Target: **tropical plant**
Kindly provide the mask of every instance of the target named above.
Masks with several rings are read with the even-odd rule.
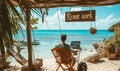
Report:
[[[107,40],[107,45],[110,47],[109,52],[115,52],[115,50],[116,46],[120,45],[120,22],[117,23],[111,26],[108,30],[114,32],[112,37]]]
[[[108,30],[114,32],[113,38],[115,39],[111,41],[114,41],[115,43],[119,43],[120,45],[120,22],[117,23],[111,26]]]
[[[22,29],[20,25],[21,24],[28,26],[26,27],[27,31],[28,47],[28,61],[29,71],[31,71],[32,59],[32,52],[31,37],[30,30],[31,32],[30,26],[31,28],[30,21],[30,9],[34,12],[38,14],[40,17],[42,12],[41,8],[40,11],[41,13],[37,12],[40,10],[37,8],[35,9],[34,7],[36,6],[28,0],[0,0],[0,48],[2,57],[2,61],[3,61],[5,65],[6,63],[5,55],[6,51],[13,55],[15,59],[16,58],[17,61],[22,64],[26,64],[24,63],[27,62],[25,58],[24,60],[23,56],[22,58],[21,55],[14,56],[14,52],[15,53],[13,49],[12,48],[13,43],[14,45],[14,40],[13,38],[15,34],[17,34],[19,29]],[[23,22],[21,23],[17,22],[19,21]],[[44,19],[43,16],[42,18]],[[8,50],[5,50],[6,49]],[[22,60],[19,60],[20,59]]]
[[[120,27],[118,28],[117,26],[114,31],[114,35],[116,36],[117,43],[120,43]]]
[[[1,0],[0,3],[0,47],[1,51],[2,59],[5,65],[6,65],[5,62],[6,64],[5,53],[5,45],[9,45],[9,47],[11,47],[13,43],[13,37],[14,33],[15,33],[19,32],[17,31],[19,26],[19,23],[18,25],[16,20],[15,22],[15,16],[13,15],[17,15],[18,18],[22,20],[20,17],[21,17],[19,14],[19,13],[12,3],[11,4],[10,0]]]
[[[5,52],[6,50],[4,49],[12,49],[12,46],[14,42],[13,35],[14,37],[14,34],[18,33],[18,29],[21,29],[20,24],[19,24],[17,19],[16,21],[16,18],[20,20],[22,22],[21,24],[25,25],[24,22],[25,24],[28,20],[25,14],[27,12],[23,9],[23,5],[22,4],[24,4],[24,6],[27,6],[27,8],[31,8],[31,5],[33,5],[24,0],[16,0],[18,4],[19,8],[20,9],[16,8],[15,4],[13,4],[12,0],[0,0],[0,47],[2,58],[3,63],[4,61],[4,66],[6,66],[6,62],[5,53],[7,52]],[[20,11],[22,12],[22,15],[19,14],[21,14]],[[22,17],[23,16],[25,17]]]

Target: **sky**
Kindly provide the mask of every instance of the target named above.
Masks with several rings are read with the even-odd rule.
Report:
[[[53,8],[49,8],[48,15],[45,15],[45,19],[44,17],[45,20],[43,24],[42,21],[41,17],[37,15],[34,12],[33,15],[34,17],[39,19],[38,24],[34,26],[38,26],[38,29],[41,30],[61,30],[59,29],[64,30],[88,30],[91,28],[89,27],[94,27],[98,29],[99,30],[106,30],[114,24],[118,23],[119,21],[120,23],[120,4],[116,4],[118,5],[103,6],[91,7],[82,7],[78,6],[74,7],[63,7]],[[78,11],[85,11],[87,10],[96,10],[96,20],[92,22],[65,22],[65,12]],[[44,12],[44,9],[43,10]]]

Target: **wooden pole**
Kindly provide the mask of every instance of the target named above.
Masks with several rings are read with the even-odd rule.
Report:
[[[28,52],[28,71],[32,71],[32,49],[31,36],[31,30],[30,17],[30,8],[27,8],[26,6],[26,12],[27,22],[26,26],[27,25],[26,29],[27,33],[27,40]]]

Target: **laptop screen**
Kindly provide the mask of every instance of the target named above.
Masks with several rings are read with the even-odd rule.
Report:
[[[71,48],[76,49],[80,49],[80,43],[82,42],[78,41],[71,41]]]

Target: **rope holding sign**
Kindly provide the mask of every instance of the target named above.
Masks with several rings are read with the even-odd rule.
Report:
[[[91,21],[91,24],[90,29],[89,29],[91,34],[96,34],[97,31],[96,26],[96,22],[92,23]],[[93,7],[91,7],[91,10],[93,10]],[[93,27],[93,25],[94,25],[94,26]]]
[[[58,25],[59,23],[60,34],[62,34],[62,32],[60,22],[59,11],[57,7],[58,13],[57,12],[58,16],[58,23],[59,21]]]

